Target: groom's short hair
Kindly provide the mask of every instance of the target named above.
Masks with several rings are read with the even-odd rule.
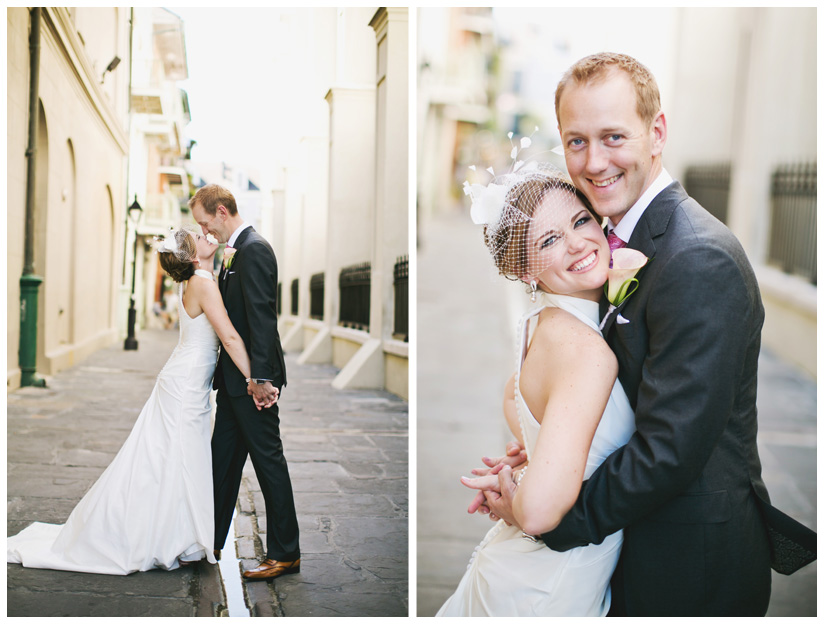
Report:
[[[216,184],[209,184],[198,189],[194,196],[189,200],[188,205],[191,211],[197,203],[200,203],[206,213],[213,217],[216,214],[218,206],[223,205],[227,210],[230,215],[234,216],[238,214],[235,198],[229,190]]]
[[[649,69],[630,56],[618,53],[603,52],[585,57],[569,68],[560,81],[555,92],[555,109],[557,120],[560,126],[559,111],[561,96],[566,86],[571,82],[580,85],[605,79],[612,70],[624,71],[635,88],[637,105],[637,113],[645,124],[651,124],[661,109],[659,89],[655,79]]]

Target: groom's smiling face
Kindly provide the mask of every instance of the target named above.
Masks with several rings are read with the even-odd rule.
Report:
[[[226,243],[230,237],[225,224],[225,207],[219,206],[215,215],[210,215],[198,201],[192,208],[192,216],[201,228],[204,235],[209,234],[213,235],[220,243]]]
[[[571,84],[565,87],[559,103],[559,126],[568,171],[574,183],[587,197],[599,215],[610,218],[616,225],[661,172],[661,155],[666,137],[666,126],[664,116],[660,111],[651,124],[645,123],[638,114],[635,89],[626,74],[619,70],[612,70],[606,76],[584,84]]]

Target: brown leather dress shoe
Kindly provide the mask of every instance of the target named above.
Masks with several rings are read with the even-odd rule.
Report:
[[[213,554],[216,560],[219,561],[221,560],[221,550],[217,549],[215,549],[214,551],[213,549]]]
[[[300,558],[290,562],[282,562],[271,559],[266,559],[256,568],[243,572],[243,577],[247,579],[271,579],[284,575],[298,573],[300,570]]]

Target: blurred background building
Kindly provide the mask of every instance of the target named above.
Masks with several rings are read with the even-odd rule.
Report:
[[[511,437],[501,413],[503,387],[513,370],[517,320],[530,303],[523,287],[499,277],[483,244],[481,227],[471,223],[463,181],[487,183],[486,166],[500,173],[511,166],[509,133],[532,137],[533,145],[518,156],[548,161],[565,170],[564,158],[549,151],[560,143],[554,109],[554,89],[565,70],[581,57],[604,50],[627,53],[648,66],[657,79],[669,128],[663,166],[739,238],[756,270],[766,311],[759,383],[760,447],[766,483],[786,511],[813,528],[816,523],[816,418],[815,413],[816,343],[816,8],[669,8],[530,8],[418,8],[417,19],[417,369],[417,480],[418,616],[432,616],[455,588],[476,545],[490,526],[489,519],[464,512],[474,493],[460,485],[458,477],[481,465],[481,455],[499,456]],[[816,564],[789,578],[775,575],[770,615],[815,615]],[[777,402],[803,407],[804,418],[776,408]]]
[[[564,158],[546,151],[560,144],[554,110],[554,89],[564,71],[578,59],[601,50],[622,51],[647,64],[658,80],[669,131],[663,165],[701,203],[728,226],[743,244],[758,274],[766,309],[763,343],[814,376],[816,370],[816,9],[748,8],[704,9],[603,9],[597,17],[581,9],[419,9],[418,86],[418,211],[424,237],[427,223],[436,214],[467,209],[461,187],[471,164],[506,167],[509,153],[508,132],[533,136],[534,149],[523,154],[564,167]]]
[[[341,369],[335,386],[381,388],[408,398],[408,46],[408,16],[405,8],[274,9],[210,13],[211,30],[200,19],[210,9],[114,8],[9,8],[8,12],[8,382],[9,389],[36,383],[118,339],[135,348],[134,328],[174,325],[176,288],[160,268],[151,239],[183,224],[194,224],[186,204],[199,186],[215,182],[233,190],[242,215],[273,244],[279,263],[281,335],[287,350],[300,351],[305,362],[329,362]],[[186,36],[187,14],[198,37],[214,37],[214,28],[232,28],[229,20],[266,29],[269,48],[265,60],[238,46],[219,52],[227,63],[199,75],[201,97],[232,102],[233,117],[203,120],[201,124],[233,126],[257,121],[255,143],[273,154],[275,160],[196,158],[192,155],[229,152],[228,146],[209,145],[188,127],[206,103],[196,101],[191,115],[187,90],[192,86]],[[258,67],[255,82],[236,87],[231,75],[246,66]],[[265,101],[259,96],[261,84],[276,88],[277,98]]]

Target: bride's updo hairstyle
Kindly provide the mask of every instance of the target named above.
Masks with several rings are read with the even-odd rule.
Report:
[[[197,256],[195,240],[190,231],[184,228],[180,228],[158,242],[157,249],[161,266],[174,281],[179,283],[187,280],[192,277],[196,268],[194,262]]]
[[[487,188],[499,186],[500,179],[505,188],[498,191],[503,194],[503,201],[499,201],[501,213],[498,219],[484,226],[484,241],[500,274],[510,280],[519,281],[530,271],[534,276],[540,274],[546,267],[541,266],[539,251],[529,245],[528,238],[532,224],[540,228],[542,224],[536,223],[536,211],[548,195],[552,193],[555,201],[561,204],[571,204],[578,201],[582,202],[600,224],[601,219],[593,210],[586,198],[576,188],[563,172],[550,164],[538,163],[531,167],[525,167],[520,171],[497,178]]]

